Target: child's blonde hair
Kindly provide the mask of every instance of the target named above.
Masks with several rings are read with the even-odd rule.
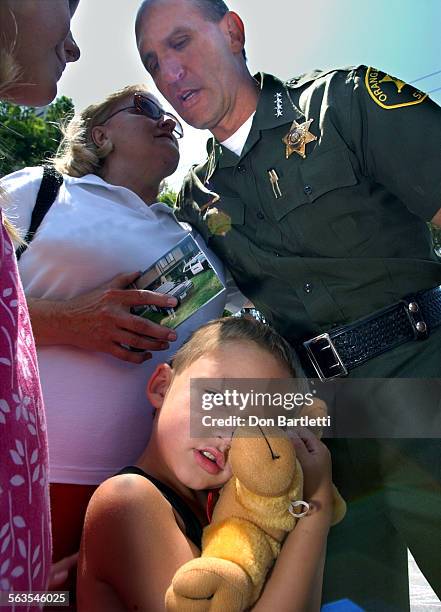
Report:
[[[274,329],[255,320],[233,317],[227,317],[214,320],[202,326],[191,335],[189,339],[177,352],[171,363],[174,373],[178,374],[187,368],[198,359],[208,353],[214,351],[225,344],[231,342],[246,342],[255,344],[259,348],[268,352],[284,366],[292,377],[297,377],[299,373],[299,368],[291,346]]]

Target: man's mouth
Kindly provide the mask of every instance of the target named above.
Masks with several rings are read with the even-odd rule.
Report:
[[[185,106],[191,103],[196,98],[198,91],[199,90],[193,89],[189,89],[183,91],[177,96],[180,103]]]

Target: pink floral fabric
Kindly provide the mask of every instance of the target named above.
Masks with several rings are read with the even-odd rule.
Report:
[[[39,379],[35,347],[26,303],[19,278],[13,246],[3,224],[0,210],[0,537],[0,591],[46,591],[51,558],[51,540],[48,483],[48,453],[45,418]],[[28,606],[19,605],[11,606],[11,610],[27,610]]]

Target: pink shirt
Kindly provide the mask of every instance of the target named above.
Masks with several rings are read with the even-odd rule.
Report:
[[[0,535],[0,591],[37,591],[46,590],[51,560],[51,541],[48,478],[48,454],[45,417],[39,378],[35,347],[27,307],[18,273],[13,245],[3,225],[0,211]],[[17,605],[7,609],[16,610],[28,610],[27,606]]]

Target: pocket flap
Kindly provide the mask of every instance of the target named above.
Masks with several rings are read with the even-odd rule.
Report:
[[[334,190],[354,185],[358,182],[346,149],[335,149],[315,154],[289,172],[285,169],[284,175],[281,179],[280,184],[284,197],[277,200],[276,209],[276,218],[278,222],[291,211],[303,205],[314,202],[323,195]]]
[[[303,189],[306,197],[305,202],[312,202],[324,194],[331,191],[348,186],[354,185],[358,182],[350,161],[348,152],[344,149],[334,149],[321,154],[311,159],[309,164],[303,164],[300,169],[303,180]]]

